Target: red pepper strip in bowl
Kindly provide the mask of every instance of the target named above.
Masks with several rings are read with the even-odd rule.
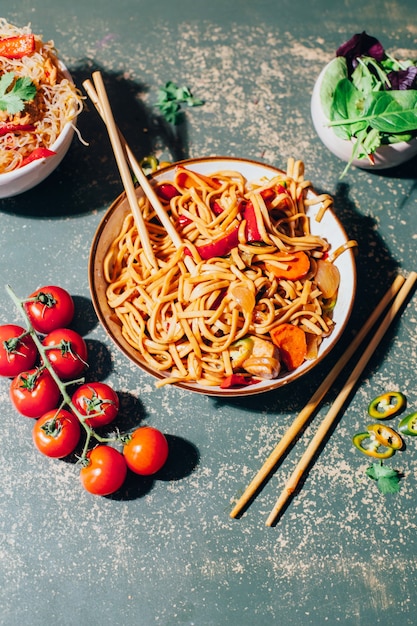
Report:
[[[270,188],[265,189],[260,192],[260,194],[262,198],[266,204],[272,200],[276,197],[276,193],[273,188],[268,187]],[[277,192],[280,193],[279,188],[283,188],[279,185],[277,187]]]
[[[44,147],[40,147],[34,149],[29,155],[22,160],[20,167],[22,167],[36,160],[53,156],[57,153]]]
[[[226,377],[220,384],[220,388],[224,389],[247,386],[256,382],[252,377],[248,377],[242,374],[233,374]]]
[[[400,450],[403,447],[404,443],[400,435],[393,429],[383,424],[379,424],[371,424],[367,426],[368,432],[373,433],[375,437],[383,446],[392,448],[396,450]]]
[[[222,257],[227,255],[234,248],[238,246],[238,227],[237,227],[223,237],[217,240],[201,246],[197,246],[197,250],[203,260],[207,260],[216,257]]]
[[[9,133],[28,132],[34,132],[37,128],[32,124],[21,124],[5,123],[0,125],[0,136],[3,136]]]
[[[210,206],[211,209],[215,215],[220,215],[222,212],[223,214],[223,209],[219,203],[215,200],[214,199]]]
[[[243,218],[246,222],[245,236],[248,243],[262,241],[262,238],[258,228],[255,211],[254,207],[251,201],[242,200],[239,206],[239,209]]]
[[[413,412],[402,419],[399,424],[399,429],[402,434],[407,435],[413,436],[417,436],[417,412]]]
[[[162,199],[169,202],[172,198],[177,196],[181,194],[180,193],[174,185],[168,183],[164,183],[157,187],[157,195]]]
[[[0,55],[8,59],[18,59],[30,54],[35,50],[35,38],[33,34],[28,34],[24,35],[21,35],[0,39]]]
[[[394,448],[389,447],[385,447],[369,432],[361,432],[354,435],[352,441],[354,445],[359,451],[368,456],[380,459],[385,459],[391,457],[395,452]],[[385,448],[380,452],[380,447]]]
[[[368,407],[368,412],[371,417],[378,419],[386,419],[395,416],[404,410],[406,406],[406,397],[401,392],[391,391],[378,396],[372,400]]]

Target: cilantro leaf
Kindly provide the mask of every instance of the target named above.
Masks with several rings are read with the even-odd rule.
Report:
[[[15,76],[14,72],[8,72],[0,77],[0,110],[5,111],[12,115],[21,112],[24,108],[25,102],[32,101],[36,94],[36,87],[29,77],[20,77],[15,80]]]
[[[400,473],[394,469],[383,465],[382,461],[374,463],[366,469],[366,475],[377,483],[377,487],[382,494],[395,493],[400,490]]]
[[[185,86],[178,87],[174,82],[168,81],[164,86],[159,88],[157,92],[157,99],[156,104],[166,121],[173,124],[177,124],[180,120],[181,106],[182,104],[191,107],[204,105],[203,101],[193,96],[189,88]]]

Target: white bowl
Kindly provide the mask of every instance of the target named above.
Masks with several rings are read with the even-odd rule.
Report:
[[[0,198],[8,198],[26,192],[40,183],[50,175],[58,166],[66,154],[71,144],[73,138],[76,119],[71,122],[66,124],[56,141],[48,148],[57,154],[44,158],[38,159],[22,167],[9,172],[0,174]],[[68,79],[72,81],[72,77],[64,65],[60,63],[61,68]]]
[[[107,285],[103,273],[103,262],[111,243],[120,231],[124,217],[130,210],[124,192],[113,203],[104,215],[93,239],[89,262],[89,279],[92,301],[100,322],[118,349],[140,368],[159,379],[167,375],[153,369],[145,362],[140,353],[129,345],[122,335],[120,325],[115,321],[107,301],[106,292]],[[339,268],[341,281],[333,316],[335,326],[330,336],[324,339],[319,349],[318,357],[314,360],[306,361],[296,370],[283,373],[273,380],[264,380],[240,389],[224,389],[183,382],[174,385],[183,389],[212,396],[240,396],[256,394],[278,388],[298,378],[319,364],[335,345],[341,336],[352,311],[356,288],[356,271],[352,250],[348,249],[336,259],[335,264]],[[248,160],[218,157],[209,157],[180,162],[185,166],[199,173],[208,175],[218,170],[233,170],[241,172],[248,181],[258,181],[265,177],[272,178],[283,171],[268,165]],[[314,220],[322,204],[318,203],[309,207],[308,214],[310,221],[311,232],[327,239],[334,251],[348,240],[344,229],[332,210],[327,209],[321,222]],[[151,178],[172,181],[177,163],[154,174]],[[143,192],[137,189],[138,196]]]
[[[345,162],[349,162],[354,144],[337,136],[334,132],[332,128],[328,126],[328,120],[325,115],[322,108],[320,98],[320,92],[322,80],[327,67],[326,65],[320,74],[315,84],[312,95],[311,104],[311,113],[312,119],[316,132],[323,143],[332,153]],[[417,137],[409,142],[402,142],[380,146],[373,155],[376,163],[372,164],[367,158],[353,160],[352,165],[364,169],[387,169],[401,164],[414,157],[417,153]]]

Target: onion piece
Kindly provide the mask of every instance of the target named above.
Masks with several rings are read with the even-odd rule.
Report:
[[[254,293],[250,289],[246,287],[241,285],[237,285],[230,288],[231,295],[235,301],[239,304],[242,309],[244,313],[252,314],[256,302]]]
[[[340,274],[338,268],[332,263],[319,259],[316,263],[316,272],[314,278],[324,298],[327,299],[332,298],[336,293],[339,287],[340,281]]]

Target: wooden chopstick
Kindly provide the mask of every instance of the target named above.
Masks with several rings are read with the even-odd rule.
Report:
[[[177,249],[184,245],[183,241],[172,222],[169,216],[139,163],[135,157],[120,129],[117,129],[120,142],[125,152],[132,171],[136,177],[145,195],[151,204],[172,241],[174,245]],[[85,80],[83,85],[88,95],[95,106],[100,116],[105,122],[103,109],[97,93],[91,81]],[[189,256],[185,256],[184,261],[190,272],[195,266],[193,259]]]
[[[156,271],[158,268],[158,263],[154,255],[152,246],[143,216],[139,208],[134,185],[120,139],[119,133],[115,123],[101,73],[97,71],[93,73],[93,79],[97,94],[101,107],[102,116],[108,131],[109,136],[122,180],[131,211],[134,217],[143,248],[149,263]]]
[[[294,492],[299,482],[327,435],[335,419],[350,395],[361,374],[398,312],[412,288],[417,278],[417,272],[411,272],[382,321],[353,370],[343,388],[336,398],[298,463],[266,521],[266,526],[272,526],[288,499]]]
[[[245,490],[230,513],[230,517],[235,518],[245,508],[274,468],[286,450],[302,429],[317,408],[320,403],[378,319],[399,290],[405,280],[403,276],[398,275],[368,319],[348,347],[343,355],[329,373],[315,392],[306,405],[301,411]]]

